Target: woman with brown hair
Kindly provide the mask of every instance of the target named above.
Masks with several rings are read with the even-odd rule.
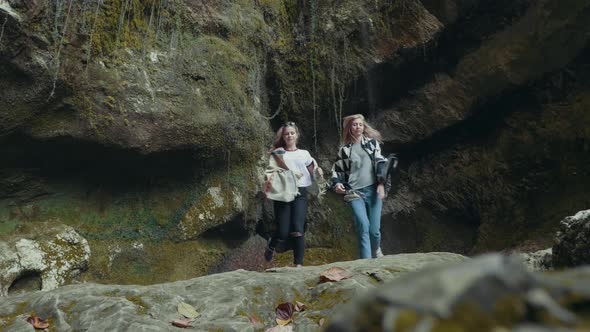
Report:
[[[288,171],[295,175],[290,177],[294,179],[295,195],[291,193],[291,189],[286,192],[274,192],[272,197],[266,196],[273,200],[275,220],[277,224],[276,232],[269,240],[264,256],[267,261],[271,261],[276,250],[284,248],[288,240],[292,241],[294,260],[294,264],[298,267],[303,265],[305,244],[304,239],[304,229],[307,210],[307,188],[312,184],[314,171],[322,177],[322,169],[315,166],[315,162],[308,151],[296,148],[300,132],[294,122],[288,122],[281,126],[277,132],[271,151],[271,163],[281,168],[280,172]],[[282,191],[286,190],[287,186],[283,187]]]
[[[332,168],[331,183],[336,193],[342,194],[353,210],[355,226],[359,243],[360,258],[373,258],[382,256],[380,245],[381,238],[380,229],[382,202],[385,195],[384,184],[386,180],[385,166],[387,159],[382,156],[380,146],[381,134],[367,123],[362,114],[349,115],[343,119],[343,126],[342,145],[339,149],[337,159]]]

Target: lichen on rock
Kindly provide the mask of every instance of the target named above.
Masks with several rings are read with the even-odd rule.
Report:
[[[54,289],[71,280],[79,271],[87,269],[90,256],[90,248],[87,241],[77,233],[70,226],[41,223],[30,228],[29,232],[14,236],[11,240],[0,241],[1,252],[0,257],[0,296],[7,295],[11,286],[20,278],[32,273],[38,274],[41,279],[41,290],[49,290]]]

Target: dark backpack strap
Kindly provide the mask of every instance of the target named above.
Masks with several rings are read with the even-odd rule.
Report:
[[[387,156],[387,161],[385,165],[384,164],[385,182],[385,192],[387,196],[392,186],[393,179],[393,175],[398,165],[398,159],[396,154],[392,153]]]
[[[275,153],[271,153],[271,154],[274,158],[277,163],[278,166],[286,170],[289,170],[288,166],[287,166],[282,157]]]

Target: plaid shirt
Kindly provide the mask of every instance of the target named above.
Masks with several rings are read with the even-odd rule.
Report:
[[[333,187],[338,183],[342,183],[346,189],[351,189],[348,183],[351,167],[351,163],[350,154],[351,156],[352,143],[342,145],[339,149],[336,162],[332,165],[332,173],[331,182]],[[388,160],[382,156],[380,147],[378,142],[374,139],[369,138],[363,135],[360,142],[362,149],[368,153],[372,161],[374,171],[378,183],[385,183],[386,177],[385,162]]]

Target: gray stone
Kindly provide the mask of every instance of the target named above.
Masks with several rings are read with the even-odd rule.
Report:
[[[552,268],[552,248],[546,248],[548,249],[540,250],[535,252],[527,253],[523,253],[519,254],[525,265],[530,269],[534,271],[541,271],[548,270]]]
[[[573,216],[568,216],[560,222],[560,227],[555,238],[555,243],[553,247],[553,263],[555,267],[572,267],[586,264],[590,264],[590,210],[584,210],[577,213]]]
[[[465,256],[449,253],[420,253],[386,256],[378,259],[360,260],[299,268],[278,268],[261,272],[239,270],[171,283],[147,286],[127,285],[102,285],[89,283],[65,286],[52,291],[31,293],[6,297],[0,304],[0,317],[9,317],[4,323],[0,322],[0,329],[17,330],[22,326],[22,322],[31,312],[48,319],[54,329],[61,331],[179,331],[169,321],[179,317],[177,306],[181,301],[192,305],[200,314],[193,324],[195,330],[258,331],[260,327],[250,322],[249,316],[257,316],[266,328],[275,326],[275,308],[279,303],[299,301],[306,305],[306,310],[295,314],[293,324],[294,331],[310,331],[318,329],[320,319],[330,317],[355,297],[376,287],[379,283],[365,272],[377,272],[385,282],[432,264],[449,264],[464,260]],[[352,278],[336,282],[319,283],[320,272],[337,265],[353,273]]]
[[[403,326],[414,331],[429,331],[451,326],[464,331],[569,331],[560,327],[566,327],[574,329],[588,326],[588,318],[580,307],[574,304],[590,300],[590,269],[548,274],[530,271],[525,268],[518,257],[495,254],[482,256],[451,266],[431,267],[399,278],[390,283],[368,293],[338,312],[325,332],[370,331],[392,331]],[[577,299],[573,299],[571,294],[576,294]]]
[[[6,296],[13,285],[22,278],[29,278],[37,275],[41,281],[39,290],[52,290],[62,285],[87,267],[90,256],[90,249],[87,241],[72,228],[64,225],[53,225],[46,223],[38,223],[30,233],[21,235],[8,241],[0,241],[0,296]],[[32,286],[37,283],[28,283]]]

